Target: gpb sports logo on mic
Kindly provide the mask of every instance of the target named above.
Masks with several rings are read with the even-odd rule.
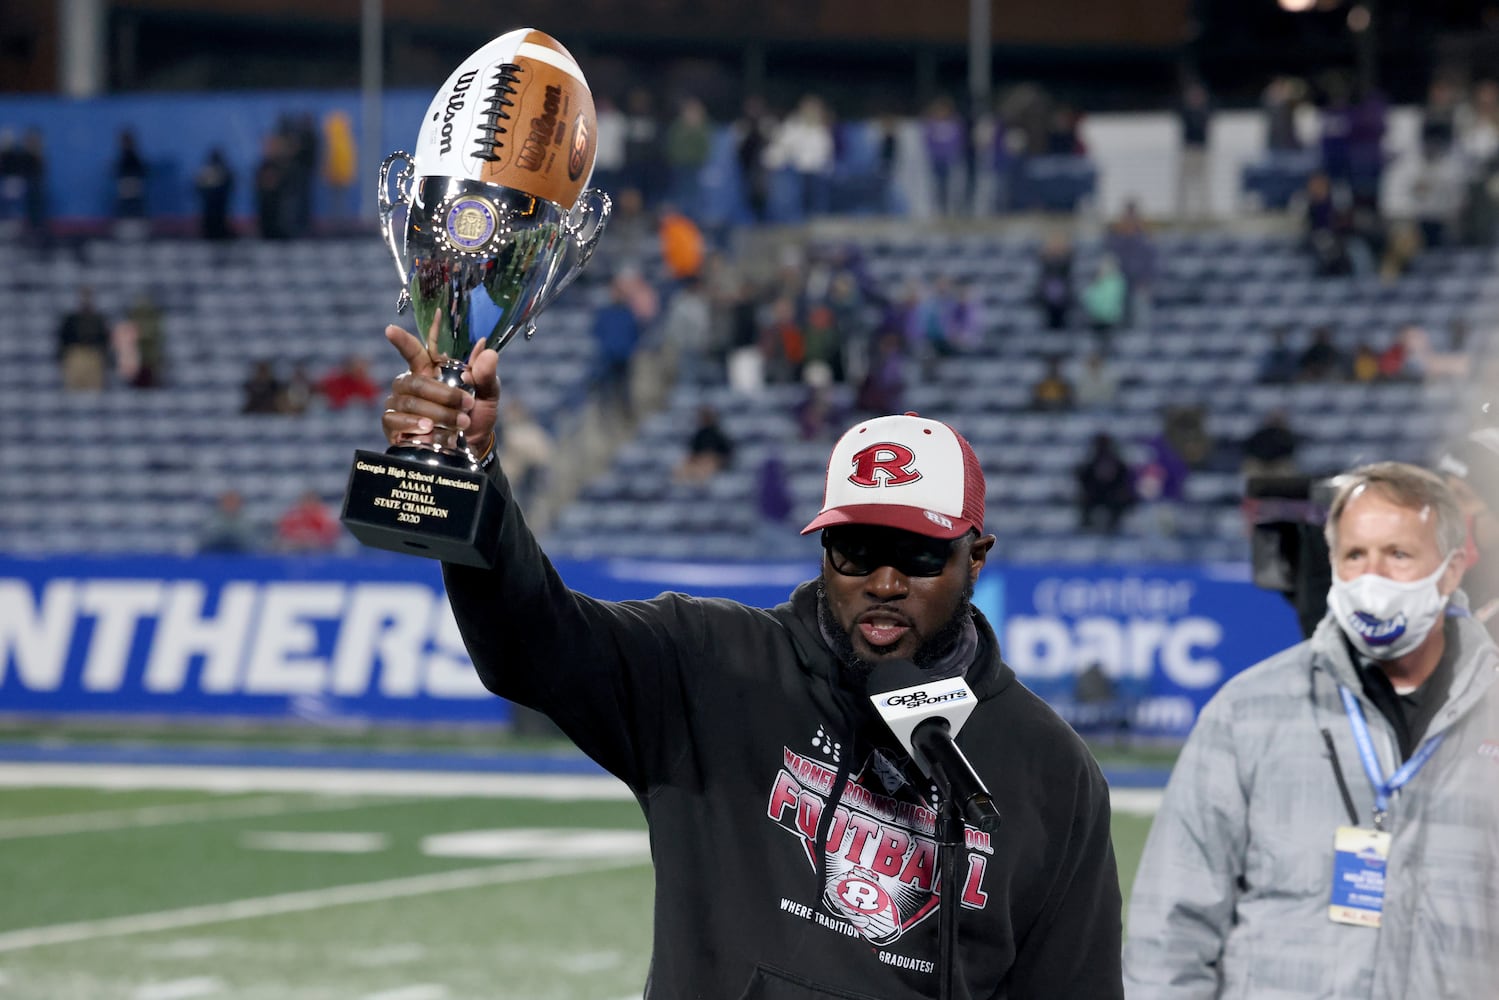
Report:
[[[970,691],[965,687],[930,694],[924,689],[895,693],[885,699],[884,704],[892,708],[918,708],[931,704],[941,704],[963,701],[970,697]]]

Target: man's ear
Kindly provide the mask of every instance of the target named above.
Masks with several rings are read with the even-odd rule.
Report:
[[[1468,554],[1465,547],[1454,550],[1447,565],[1437,583],[1438,592],[1443,596],[1448,596],[1457,589],[1461,582],[1468,565]]]
[[[970,548],[970,562],[969,573],[971,581],[976,582],[979,572],[985,563],[989,554],[997,540],[995,536],[991,534],[979,537],[972,542]]]

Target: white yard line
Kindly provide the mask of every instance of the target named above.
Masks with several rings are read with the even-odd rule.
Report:
[[[135,990],[131,995],[131,1000],[192,1000],[196,998],[220,995],[225,991],[225,985],[222,980],[212,977],[197,977],[172,981],[147,983]]]
[[[621,781],[606,775],[544,774],[356,769],[86,764],[0,763],[0,787],[74,787],[112,789],[170,789],[221,792],[257,792],[438,797],[522,798],[556,800],[629,800],[634,796]]]
[[[444,1000],[450,995],[446,986],[435,984],[414,984],[406,986],[363,995],[358,1000]]]
[[[1110,794],[1112,810],[1115,812],[1147,817],[1154,816],[1159,809],[1163,796],[1163,789],[1139,788],[1114,788]]]
[[[273,895],[121,917],[28,928],[0,934],[0,953],[143,933],[201,927],[205,925],[317,910],[338,906],[385,901],[393,899],[633,867],[649,863],[644,859],[589,861],[565,860],[477,867],[432,874]]]
[[[112,831],[124,829],[241,818],[277,816],[299,813],[358,808],[362,806],[386,804],[401,800],[390,796],[350,797],[319,799],[278,795],[230,801],[161,805],[122,809],[25,817],[0,821],[0,841],[35,837]]]

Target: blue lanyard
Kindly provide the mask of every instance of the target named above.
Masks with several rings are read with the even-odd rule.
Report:
[[[1424,741],[1417,751],[1386,780],[1383,776],[1382,770],[1362,708],[1355,695],[1346,687],[1340,685],[1339,689],[1363,766],[1375,792],[1374,827],[1383,831],[1392,794],[1413,779],[1442,743],[1445,733],[1440,733]]]

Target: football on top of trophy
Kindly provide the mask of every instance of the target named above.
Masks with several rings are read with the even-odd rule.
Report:
[[[528,27],[507,32],[475,51],[451,74],[428,108],[419,133],[414,158],[414,174],[474,180],[514,189],[570,210],[590,179],[596,151],[596,114],[590,90],[579,66],[564,46],[548,34]]]

